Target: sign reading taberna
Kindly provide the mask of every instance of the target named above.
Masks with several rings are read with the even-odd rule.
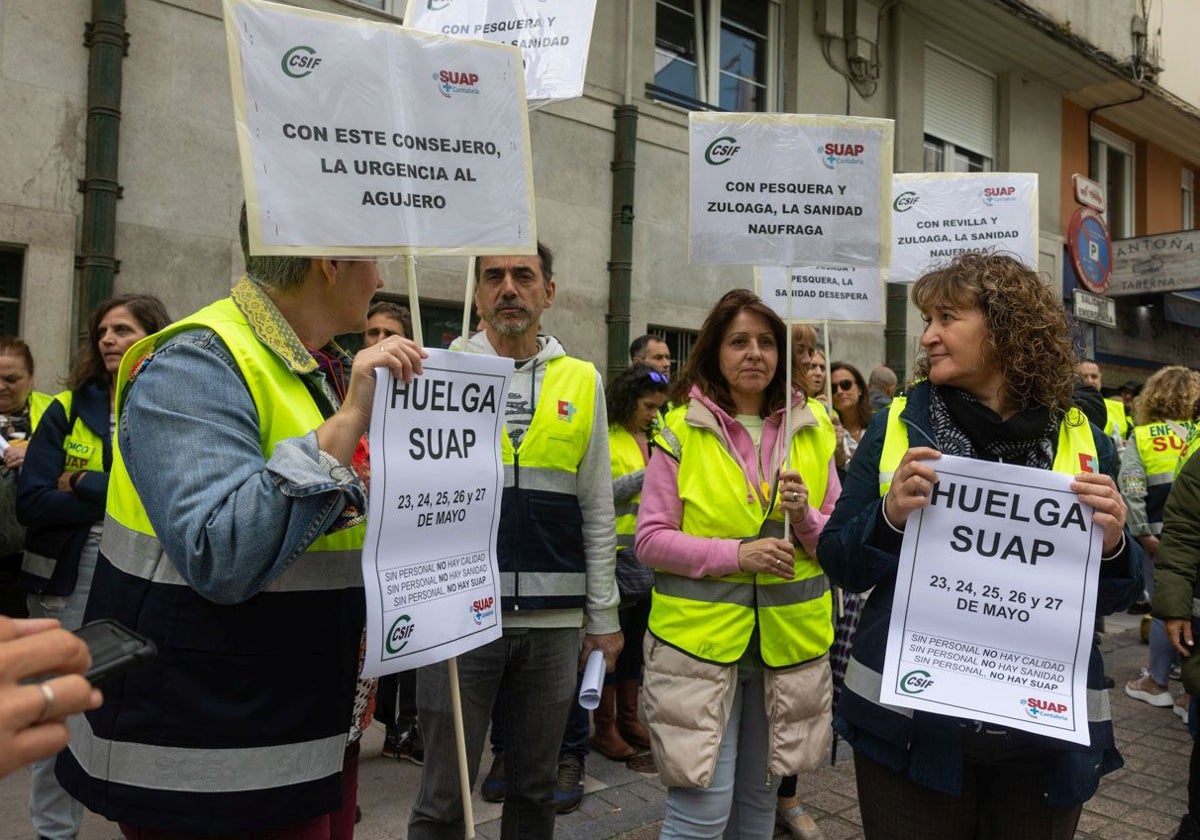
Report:
[[[511,46],[417,32],[392,25],[253,0],[225,0],[225,18],[236,126],[247,205],[252,254],[354,256],[430,253],[508,254],[535,252],[532,167],[520,50]]]
[[[592,0],[424,0],[409,0],[403,21],[409,27],[445,35],[475,38],[518,47],[522,51],[525,69],[526,95],[530,101],[540,103],[578,97],[582,95],[596,2]]]
[[[894,176],[892,190],[892,209],[893,256],[887,279],[894,282],[912,282],[933,268],[948,263],[957,255],[969,251],[986,251],[1009,255],[1036,271],[1038,264],[1038,183],[1036,173],[985,172],[981,173],[899,173]]]
[[[893,122],[880,119],[811,115],[692,112],[689,116],[690,194],[689,233],[692,264],[806,265],[886,267],[890,250],[890,188],[892,173]]]

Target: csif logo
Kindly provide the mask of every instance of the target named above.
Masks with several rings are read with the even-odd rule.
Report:
[[[732,157],[740,151],[740,147],[734,137],[724,136],[715,139],[709,144],[704,153],[704,157],[707,163],[714,166],[724,165],[729,162]]]
[[[443,10],[451,6],[452,0],[427,0],[426,5],[428,10],[434,12]]]
[[[281,60],[281,68],[286,76],[293,78],[303,78],[311,74],[315,68],[322,63],[322,59],[316,55],[316,50],[310,46],[304,45],[298,45],[286,51]]]
[[[386,636],[384,641],[387,652],[391,654],[399,653],[409,642],[416,626],[409,615],[405,614],[398,617],[393,623]]]
[[[912,191],[906,191],[897,196],[893,203],[893,207],[894,211],[902,213],[911,209],[919,202],[919,195]]]
[[[444,69],[439,71],[433,77],[442,96],[449,98],[455,93],[472,94],[476,95],[480,92],[478,86],[480,75],[474,72],[449,70]]]
[[[909,672],[902,677],[899,683],[900,690],[907,694],[920,694],[935,683],[928,672],[923,670],[915,670]]]

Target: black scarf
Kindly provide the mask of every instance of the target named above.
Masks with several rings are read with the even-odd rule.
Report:
[[[1032,407],[1018,412],[1006,420],[975,398],[958,388],[931,386],[930,413],[937,446],[943,453],[1046,469],[1052,465],[1058,425],[1051,420],[1049,410],[1044,407]]]

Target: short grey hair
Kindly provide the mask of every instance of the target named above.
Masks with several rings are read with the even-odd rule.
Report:
[[[239,225],[239,235],[245,263],[246,274],[255,281],[280,291],[296,289],[301,286],[308,271],[310,259],[306,257],[282,256],[252,256],[249,251],[247,207],[243,202],[241,209]]]
[[[880,365],[871,371],[869,379],[869,388],[873,388],[877,390],[882,390],[897,385],[898,380],[896,374],[888,367],[884,365]]]

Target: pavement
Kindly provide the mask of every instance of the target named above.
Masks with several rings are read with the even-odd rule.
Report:
[[[1139,616],[1109,616],[1102,644],[1107,673],[1118,681],[1112,693],[1112,709],[1118,741],[1127,766],[1105,777],[1096,796],[1085,805],[1076,837],[1103,840],[1172,838],[1186,807],[1188,764],[1192,743],[1184,725],[1170,708],[1156,708],[1126,696],[1121,685],[1146,664],[1147,648],[1138,637]],[[585,796],[577,812],[558,817],[556,836],[568,840],[649,840],[656,837],[665,807],[665,790],[656,776],[641,774],[593,753],[586,763]],[[359,800],[364,816],[356,831],[357,840],[402,840],[422,771],[415,765],[379,757],[384,729],[376,723],[364,737],[360,770]],[[837,762],[800,778],[799,796],[814,815],[827,840],[862,838],[850,750],[842,743]],[[27,819],[28,772],[18,771],[0,783],[0,840],[33,840],[35,835]],[[473,799],[478,838],[499,839],[501,805],[484,802],[476,793]],[[89,812],[77,840],[117,840],[120,836],[116,826]],[[1172,682],[1172,693],[1181,693],[1181,685]],[[486,774],[489,759],[486,755],[480,775]]]

